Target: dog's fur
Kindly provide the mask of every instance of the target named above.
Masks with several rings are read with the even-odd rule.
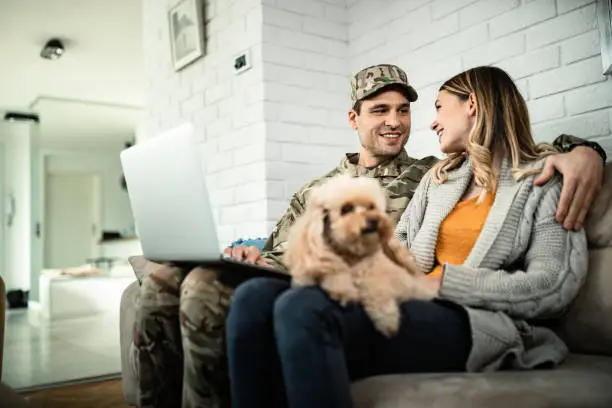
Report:
[[[297,219],[289,234],[287,251],[284,258],[292,276],[293,285],[320,285],[335,300],[344,305],[350,302],[360,302],[377,329],[386,336],[392,336],[399,329],[400,315],[398,303],[410,299],[431,300],[435,295],[435,290],[425,282],[425,275],[419,270],[410,251],[395,238],[393,223],[386,214],[386,196],[376,179],[343,175],[332,178],[323,184],[312,189],[304,214]]]

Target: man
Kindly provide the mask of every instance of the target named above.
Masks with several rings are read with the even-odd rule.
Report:
[[[198,268],[191,271],[182,271],[177,268],[166,268],[143,281],[135,341],[140,381],[140,407],[178,406],[178,400],[182,399],[182,407],[229,407],[229,386],[227,376],[223,335],[226,315],[229,307],[232,291],[217,282],[215,272]],[[392,65],[379,65],[363,69],[354,76],[351,84],[353,105],[348,114],[349,123],[359,136],[361,147],[359,154],[347,154],[336,168],[326,175],[307,184],[294,195],[287,211],[280,219],[261,252],[255,247],[241,246],[225,250],[231,256],[255,263],[272,265],[284,271],[282,259],[289,229],[304,210],[310,189],[330,177],[343,173],[377,178],[389,195],[388,212],[393,220],[397,221],[407,206],[420,180],[436,161],[435,157],[416,159],[409,157],[404,148],[410,135],[411,121],[411,104],[417,100],[417,94],[400,68]],[[564,175],[564,188],[558,210],[558,219],[567,228],[580,228],[587,211],[601,184],[605,154],[599,146],[574,137],[562,135],[555,140],[555,147],[562,153],[549,157],[544,173],[536,181],[544,184],[557,170]]]

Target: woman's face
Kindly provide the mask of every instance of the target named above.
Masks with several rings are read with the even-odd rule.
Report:
[[[468,100],[463,100],[457,96],[444,90],[439,92],[438,97],[435,103],[436,112],[436,118],[430,127],[438,136],[441,151],[446,154],[465,151],[469,135],[474,125],[476,109],[475,99],[472,94]]]

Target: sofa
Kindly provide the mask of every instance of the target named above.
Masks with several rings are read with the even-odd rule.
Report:
[[[4,346],[6,313],[7,307],[6,292],[6,288],[5,283],[2,277],[0,275],[0,380],[2,379],[3,367]]]
[[[6,287],[3,279],[0,275],[0,381],[2,376],[3,366],[4,336],[7,305],[6,294]],[[19,408],[28,406],[24,398],[18,394],[5,384],[0,382],[0,408]]]
[[[559,368],[528,371],[507,371],[479,373],[423,374],[388,375],[369,378],[352,384],[356,408],[477,408],[481,407],[510,408],[567,408],[571,407],[590,408],[612,408],[612,162],[606,166],[604,186],[592,207],[585,224],[589,245],[589,271],[586,283],[568,311],[561,319],[552,323],[551,327],[564,339],[570,350],[570,355]],[[137,372],[135,362],[131,360],[132,332],[135,316],[135,304],[139,291],[139,280],[143,278],[143,268],[134,268],[140,276],[125,289],[121,301],[120,319],[122,376],[124,393],[127,404],[136,405]]]

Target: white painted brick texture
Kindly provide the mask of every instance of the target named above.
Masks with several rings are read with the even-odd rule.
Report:
[[[541,141],[551,141],[561,133],[569,133],[598,141],[612,157],[612,79],[607,80],[602,76],[599,43],[594,0],[436,0],[411,2],[415,7],[391,10],[377,6],[377,2],[365,0],[347,2],[349,9],[349,65],[352,72],[366,65],[387,61],[396,63],[403,67],[419,93],[419,101],[413,105],[413,119],[412,134],[407,147],[410,154],[417,157],[433,154],[440,156],[437,141],[428,127],[434,117],[433,103],[438,88],[444,80],[461,71],[478,65],[493,64],[508,71],[527,100],[535,138]]]
[[[335,167],[347,151],[357,151],[356,137],[349,128],[346,113],[350,105],[348,27],[348,12],[344,0],[276,0],[266,1],[263,7],[263,47],[264,114],[266,126],[266,179],[269,196],[267,218],[271,226],[283,214],[292,195],[305,183],[328,172]]]
[[[265,179],[266,141],[264,117],[263,78],[261,53],[262,31],[262,5],[260,0],[206,0],[205,14],[206,24],[206,55],[177,73],[171,65],[167,10],[175,2],[170,0],[143,0],[143,42],[149,88],[148,107],[143,127],[139,134],[140,138],[150,137],[186,121],[193,123],[202,143],[201,149],[221,244],[226,244],[238,237],[265,235],[267,231],[267,185]],[[233,59],[239,52],[250,50],[253,68],[239,75],[233,73]]]
[[[206,0],[207,55],[178,73],[170,65],[167,17],[169,1],[143,0],[144,42],[148,83],[148,109],[138,137],[150,136],[190,119],[200,136],[221,238],[226,242],[238,237],[266,235],[286,208],[290,196],[307,181],[332,169],[346,152],[358,150],[357,137],[347,124],[350,74],[368,65],[389,61],[403,67],[420,95],[413,107],[412,133],[407,149],[414,157],[439,154],[437,139],[428,128],[434,117],[433,104],[439,84],[457,72],[477,65],[493,64],[509,71],[527,101],[536,139],[550,141],[563,132],[597,140],[612,155],[612,81],[602,77],[594,0],[387,0],[382,8],[379,0]],[[232,65],[235,54],[250,49],[253,69],[235,76]]]

